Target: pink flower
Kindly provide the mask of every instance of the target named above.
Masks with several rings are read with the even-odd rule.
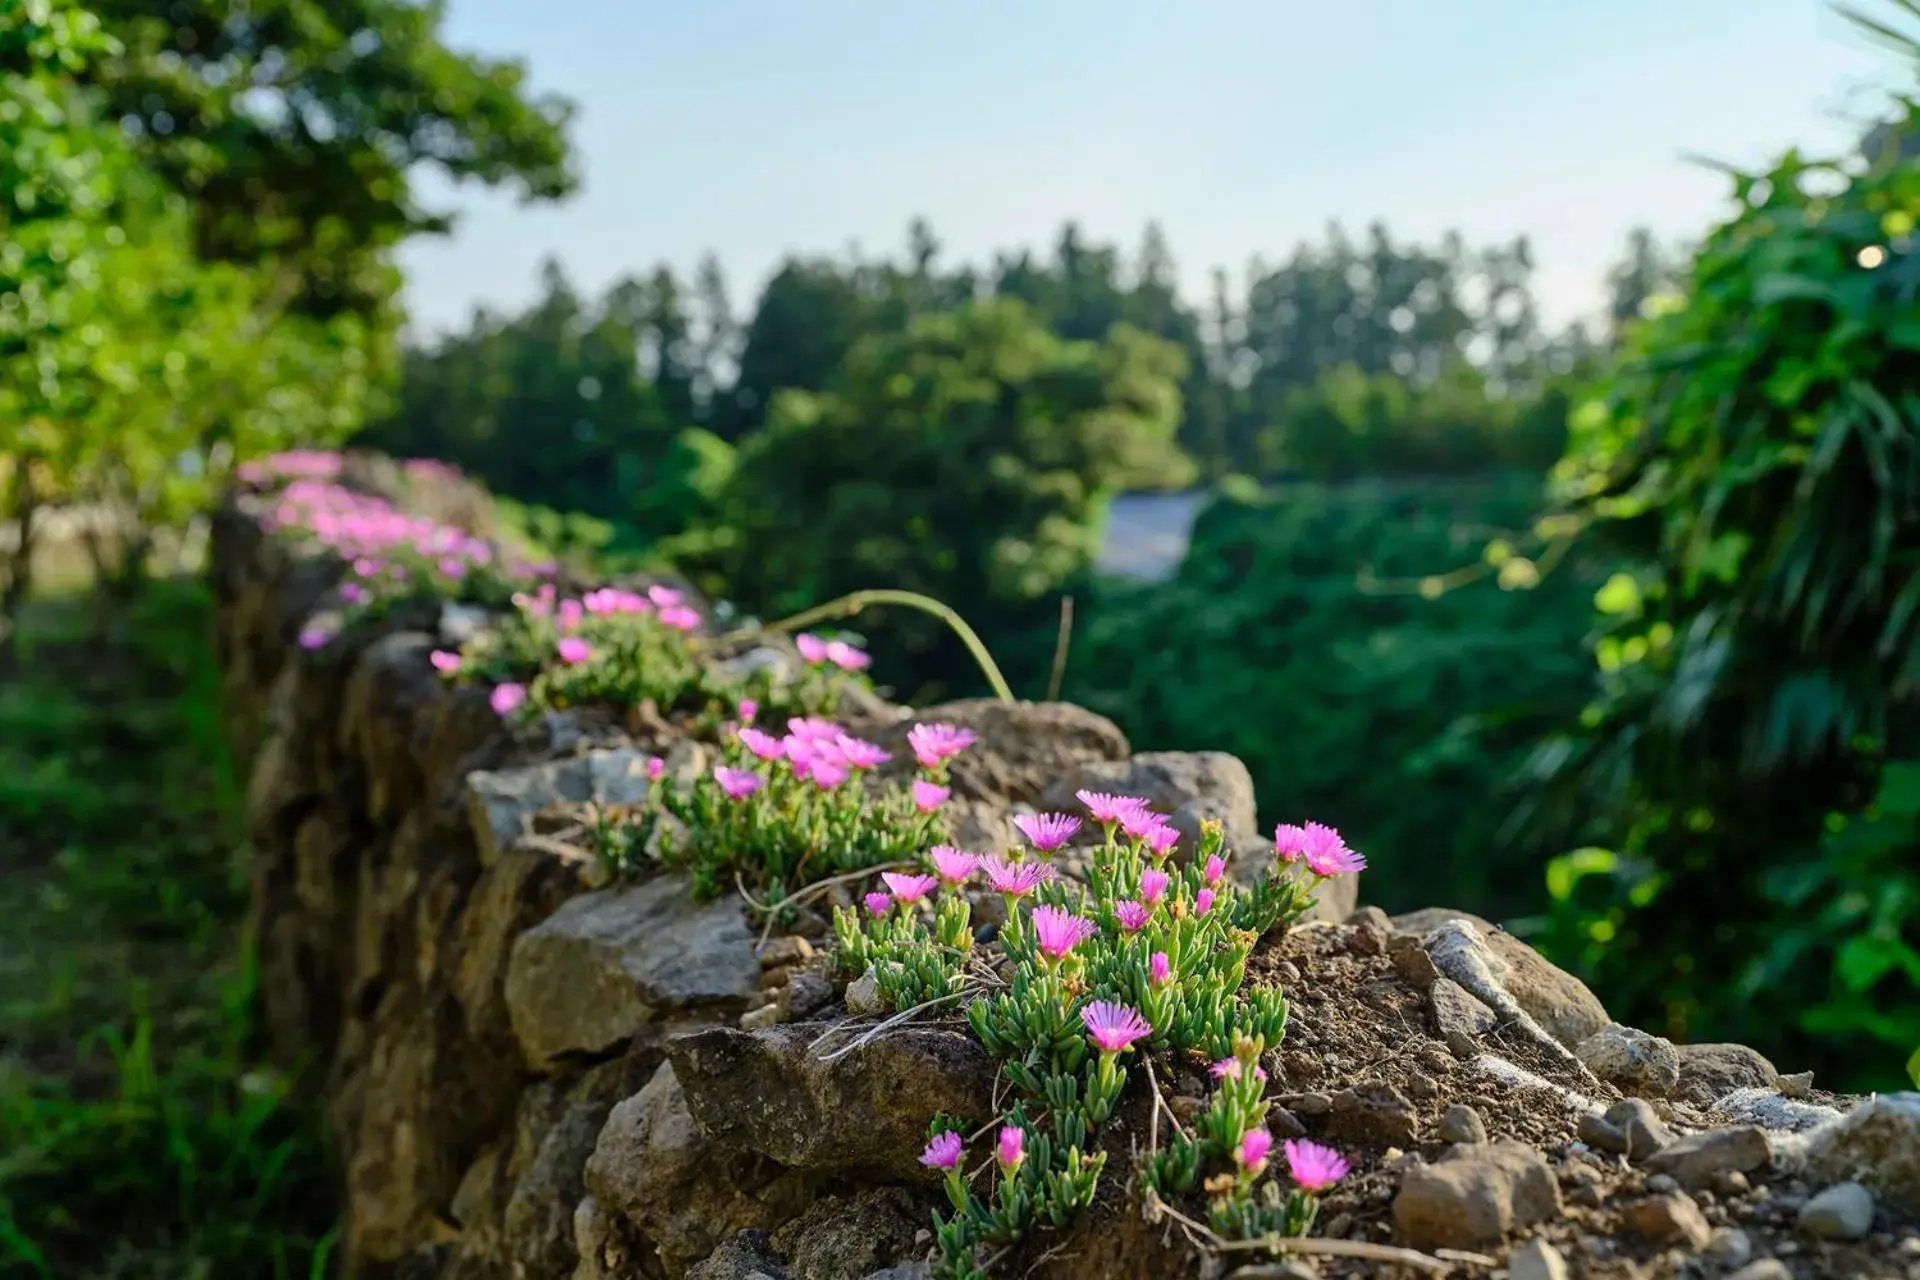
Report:
[[[653,757],[648,762],[645,770],[650,781],[657,781],[664,775],[666,763],[662,757]]]
[[[570,599],[561,601],[558,609],[559,623],[563,630],[571,631],[578,627],[585,613],[585,608],[581,602]]]
[[[752,754],[761,759],[770,761],[780,759],[785,753],[785,746],[783,742],[760,730],[750,727],[739,729],[736,735]]]
[[[1041,952],[1055,960],[1063,959],[1071,953],[1076,946],[1097,932],[1097,925],[1092,921],[1053,906],[1038,906],[1032,913],[1037,945]]]
[[[929,856],[940,879],[949,886],[958,886],[966,882],[978,867],[981,860],[980,855],[945,845],[936,845],[930,851]]]
[[[819,637],[810,633],[802,633],[795,637],[795,643],[803,659],[809,663],[818,664],[828,660],[828,644]]]
[[[1164,894],[1170,883],[1170,876],[1164,871],[1157,868],[1149,868],[1141,872],[1140,898],[1150,906],[1156,904]]]
[[[1217,855],[1211,855],[1208,859],[1203,872],[1205,883],[1210,887],[1217,886],[1224,875],[1226,868],[1226,863]]]
[[[757,716],[758,704],[754,699],[743,699],[738,702],[737,711],[738,718],[744,722],[750,722]]]
[[[1240,1079],[1243,1071],[1242,1063],[1236,1058],[1228,1057],[1213,1063],[1210,1068],[1211,1074],[1217,1079]],[[1254,1072],[1254,1079],[1265,1083],[1267,1076],[1263,1069],[1256,1066]]]
[[[562,662],[572,665],[584,663],[592,657],[593,651],[591,643],[577,637],[565,637],[558,642],[557,651]]]
[[[1050,813],[1046,814],[1022,814],[1014,818],[1014,824],[1040,853],[1052,852],[1063,846],[1081,827],[1081,819],[1070,815]]]
[[[1115,904],[1114,912],[1117,920],[1123,930],[1130,933],[1139,931],[1146,923],[1151,915],[1151,908],[1145,904],[1132,900],[1123,900]]]
[[[342,599],[349,604],[356,604],[363,603],[370,597],[366,588],[360,584],[351,582],[340,586],[339,593]]]
[[[1103,1001],[1095,1001],[1082,1009],[1082,1019],[1093,1042],[1104,1053],[1117,1053],[1126,1051],[1138,1040],[1152,1034],[1153,1028],[1138,1012],[1129,1006]]]
[[[1254,1128],[1246,1131],[1235,1154],[1236,1161],[1247,1173],[1257,1173],[1264,1167],[1273,1142],[1272,1134],[1264,1128]]]
[[[527,701],[527,691],[525,685],[518,683],[502,683],[493,689],[489,698],[490,705],[496,714],[506,716],[521,707]]]
[[[1283,862],[1290,863],[1306,857],[1311,868],[1315,859],[1325,861],[1338,856],[1338,851],[1346,849],[1345,843],[1337,830],[1324,824],[1311,821],[1300,825],[1280,824],[1276,829],[1274,838],[1276,853]]]
[[[316,624],[305,628],[299,633],[298,644],[304,650],[312,651],[324,647],[338,634],[335,629],[324,625]]]
[[[1349,1170],[1348,1162],[1334,1149],[1308,1140],[1287,1140],[1284,1148],[1292,1178],[1301,1189],[1316,1193],[1323,1191],[1337,1183]]]
[[[847,781],[851,772],[846,763],[840,759],[824,754],[814,756],[809,763],[809,776],[814,785],[822,789],[832,789]]]
[[[1004,1125],[998,1135],[996,1158],[997,1162],[1004,1176],[1011,1176],[1023,1161],[1024,1155],[1024,1130],[1014,1125]]]
[[[1196,895],[1195,904],[1195,915],[1200,916],[1206,916],[1211,910],[1215,901],[1215,892],[1211,889],[1203,889]]]
[[[1170,826],[1157,826],[1146,832],[1144,839],[1149,852],[1157,861],[1165,858],[1180,838],[1178,830]]]
[[[998,855],[990,855],[981,862],[990,887],[996,892],[1009,897],[1024,897],[1040,884],[1052,879],[1054,870],[1046,863],[1023,861],[1010,861]]]
[[[684,596],[680,591],[658,584],[648,586],[647,595],[653,604],[663,609],[683,604]]]
[[[951,789],[925,779],[916,778],[911,785],[912,798],[916,808],[923,813],[933,813],[950,797]]]
[[[1310,823],[1308,827],[1308,839],[1303,855],[1309,869],[1314,875],[1325,878],[1345,874],[1355,874],[1365,869],[1366,861],[1363,855],[1349,847],[1334,829]]]
[[[699,627],[701,620],[698,611],[683,605],[674,605],[661,608],[658,613],[661,623],[675,630],[690,631]]]
[[[873,768],[890,760],[892,755],[871,742],[843,733],[836,738],[836,746],[849,766],[856,769]]]
[[[962,1156],[964,1141],[960,1133],[947,1130],[930,1139],[919,1159],[927,1167],[945,1170],[952,1170],[958,1167]]]
[[[1166,824],[1168,820],[1165,816],[1152,811],[1144,800],[1135,807],[1122,811],[1119,815],[1119,821],[1122,828],[1129,836],[1138,839],[1144,837],[1148,833]]]
[[[922,767],[935,768],[978,740],[972,730],[943,723],[921,723],[913,726],[908,735],[908,743]]]
[[[435,650],[430,653],[430,662],[437,671],[448,674],[459,671],[463,663],[460,653],[441,650]]]
[[[722,765],[713,769],[713,776],[728,796],[734,799],[742,799],[752,794],[764,785],[764,779],[752,772]]]
[[[1119,823],[1126,814],[1144,808],[1148,802],[1141,798],[1103,793],[1082,789],[1076,792],[1076,798],[1085,806],[1096,821],[1109,825]]]
[[[832,743],[845,732],[841,726],[833,721],[812,717],[796,717],[788,719],[787,726],[789,736],[810,743],[820,742]]]
[[[910,905],[918,901],[932,891],[939,882],[935,876],[920,874],[908,874],[896,872],[882,873],[882,879],[897,900],[904,905]]]
[[[826,646],[826,658],[841,670],[852,671],[864,670],[871,665],[871,656],[858,648],[845,642],[836,640]]]
[[[864,894],[863,901],[870,914],[877,918],[886,915],[892,905],[892,898],[888,893],[881,891],[873,891]]]
[[[438,563],[438,567],[445,576],[456,579],[460,579],[466,575],[470,567],[467,563],[453,556],[449,556],[441,559]]]
[[[1163,985],[1171,976],[1169,957],[1165,951],[1154,952],[1150,959],[1149,970],[1150,983],[1155,986]]]

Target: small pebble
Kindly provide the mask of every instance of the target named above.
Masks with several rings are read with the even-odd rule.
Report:
[[[1558,1250],[1544,1240],[1535,1239],[1511,1256],[1508,1262],[1508,1280],[1569,1280],[1570,1273],[1567,1263]]]
[[[1648,1192],[1661,1195],[1670,1194],[1678,1190],[1678,1182],[1669,1175],[1661,1174],[1656,1174],[1647,1178],[1645,1185]]]
[[[1488,1140],[1488,1132],[1483,1119],[1473,1107],[1463,1104],[1454,1104],[1448,1108],[1442,1117],[1437,1128],[1437,1136],[1441,1141],[1459,1144],[1485,1144]]]
[[[1859,1183],[1843,1182],[1827,1188],[1810,1199],[1798,1212],[1799,1228],[1811,1235],[1828,1239],[1859,1239],[1871,1232],[1875,1207],[1872,1193]]]
[[[1714,1183],[1716,1189],[1725,1195],[1736,1196],[1744,1194],[1751,1189],[1750,1181],[1745,1174],[1737,1170],[1728,1170],[1716,1175]]]
[[[1752,1260],[1753,1250],[1751,1239],[1744,1230],[1723,1227],[1715,1230],[1708,1242],[1706,1252],[1718,1265],[1728,1270],[1736,1270]]]
[[[1813,1072],[1806,1071],[1779,1076],[1778,1087],[1781,1094],[1791,1099],[1803,1100],[1812,1092]]]
[[[1287,1100],[1288,1107],[1299,1115],[1312,1116],[1320,1116],[1328,1114],[1332,1108],[1331,1096],[1321,1093],[1304,1093]]]
[[[1757,1261],[1730,1274],[1726,1280],[1794,1280],[1792,1272],[1784,1263],[1772,1258]]]

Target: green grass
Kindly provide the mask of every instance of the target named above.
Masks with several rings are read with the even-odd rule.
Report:
[[[198,584],[164,583],[122,614],[104,617],[91,599],[75,595],[37,604],[21,622],[18,663],[0,673],[0,1162],[0,1277],[247,1280],[327,1274],[335,1187],[316,1117],[290,1097],[288,1080],[260,1062],[253,1024],[253,974],[240,945],[247,890],[241,849],[243,794],[221,727],[219,678],[211,652],[212,603]]]

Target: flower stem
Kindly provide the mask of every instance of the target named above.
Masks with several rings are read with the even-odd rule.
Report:
[[[830,618],[853,616],[874,605],[893,604],[913,608],[943,620],[965,644],[999,699],[1007,704],[1016,701],[1004,677],[977,633],[950,607],[925,595],[897,589],[869,589],[851,593],[837,599],[757,628],[759,634],[784,634]]]

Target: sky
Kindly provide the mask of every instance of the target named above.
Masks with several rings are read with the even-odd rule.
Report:
[[[1602,277],[1631,226],[1647,225],[1664,237],[1695,237],[1724,210],[1728,180],[1689,155],[1754,167],[1791,144],[1821,152],[1844,148],[1900,64],[1813,0],[955,0],[450,0],[446,37],[454,47],[526,60],[534,90],[572,97],[585,187],[563,206],[521,206],[512,198],[425,181],[420,193],[461,216],[452,238],[414,241],[402,251],[414,324],[426,332],[464,324],[474,306],[515,307],[533,298],[540,261],[553,256],[589,292],[662,261],[687,272],[706,250],[719,253],[741,312],[788,253],[896,252],[913,216],[930,219],[948,262],[988,263],[996,250],[1049,247],[1070,217],[1096,239],[1134,247],[1149,219],[1165,228],[1189,299],[1203,298],[1216,265],[1240,280],[1252,255],[1278,261],[1337,221],[1356,231],[1378,218],[1401,240],[1428,242],[1457,227],[1471,244],[1531,235],[1542,314],[1556,325],[1598,307]]]

